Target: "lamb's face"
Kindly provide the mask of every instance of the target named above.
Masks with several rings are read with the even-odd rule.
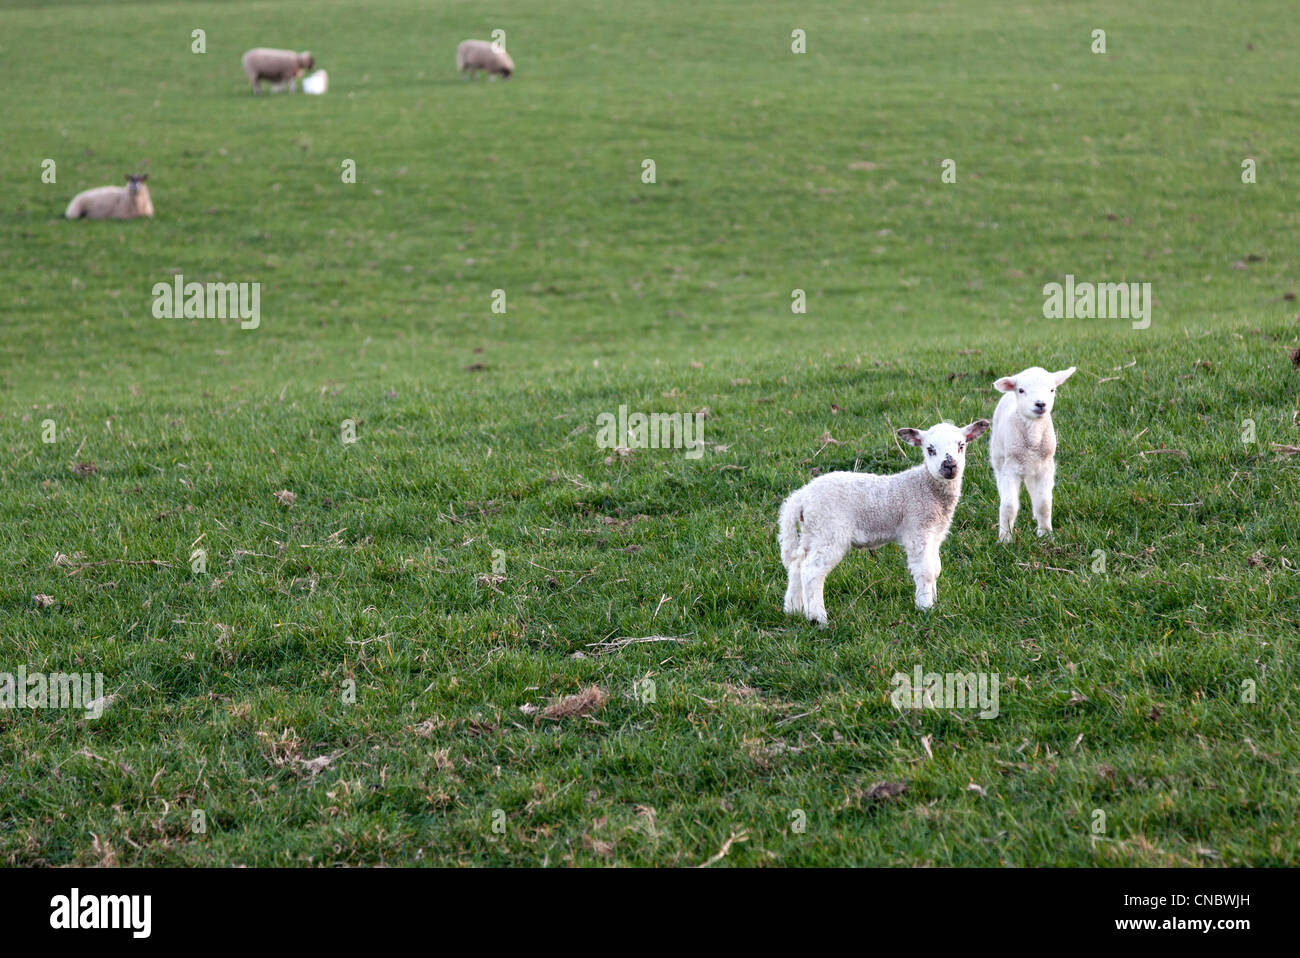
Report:
[[[940,423],[923,432],[909,427],[898,430],[898,438],[922,448],[925,467],[933,478],[942,482],[959,481],[964,472],[966,449],[968,443],[983,434],[989,427],[989,421],[981,419],[961,428],[949,423]]]
[[[1056,389],[1075,372],[1076,366],[1056,372],[1050,372],[1040,367],[1031,367],[1014,376],[1001,378],[994,382],[994,388],[1015,395],[1017,412],[1024,418],[1034,420],[1049,415],[1053,409]]]

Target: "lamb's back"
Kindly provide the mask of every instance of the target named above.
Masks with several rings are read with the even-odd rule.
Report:
[[[907,493],[909,471],[885,475],[840,471],[825,474],[816,478],[805,487],[803,500],[805,520],[820,525],[831,523],[843,526],[843,532],[858,546],[873,546],[896,540],[898,529],[902,526],[910,497]]]

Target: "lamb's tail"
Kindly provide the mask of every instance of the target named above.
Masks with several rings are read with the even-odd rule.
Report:
[[[77,219],[82,218],[85,214],[82,204],[82,199],[78,196],[71,201],[65,213],[65,217],[69,219]]]
[[[778,542],[783,566],[789,568],[796,558],[799,544],[798,524],[802,519],[802,503],[797,495],[792,495],[782,504],[778,519]]]

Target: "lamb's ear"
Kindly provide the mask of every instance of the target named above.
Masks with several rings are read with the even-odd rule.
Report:
[[[914,428],[906,427],[897,430],[897,434],[900,439],[915,446],[920,446],[923,441],[920,431]]]
[[[1004,392],[1012,392],[1017,388],[1015,379],[1012,377],[1004,377],[997,380],[993,383],[993,387],[997,390]]]
[[[972,441],[985,433],[990,428],[991,424],[989,420],[984,419],[980,419],[971,423],[962,430],[968,442]]]
[[[1067,369],[1059,371],[1053,374],[1054,379],[1057,386],[1061,385],[1073,375],[1077,368],[1073,366]]]

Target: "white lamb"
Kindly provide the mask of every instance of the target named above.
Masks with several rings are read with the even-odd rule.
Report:
[[[1022,481],[1028,490],[1040,536],[1050,535],[1055,468],[1056,435],[1051,416],[1056,389],[1077,370],[1073,367],[1052,373],[1040,367],[1032,367],[1014,376],[1000,378],[994,382],[994,388],[1004,393],[995,409],[989,447],[990,462],[996,479],[1000,498],[999,541],[1009,543],[1019,509],[1020,489]]]
[[[991,424],[982,418],[962,428],[942,422],[925,431],[909,428],[898,429],[898,438],[925,449],[923,464],[893,475],[880,475],[840,471],[819,476],[788,497],[780,508],[778,540],[782,561],[789,574],[784,606],[787,614],[803,612],[810,621],[827,625],[823,586],[827,576],[852,547],[873,549],[894,541],[902,547],[915,582],[915,604],[923,611],[933,606],[937,593],[936,583],[941,569],[939,549],[948,533],[960,495],[967,443],[982,435]]]

